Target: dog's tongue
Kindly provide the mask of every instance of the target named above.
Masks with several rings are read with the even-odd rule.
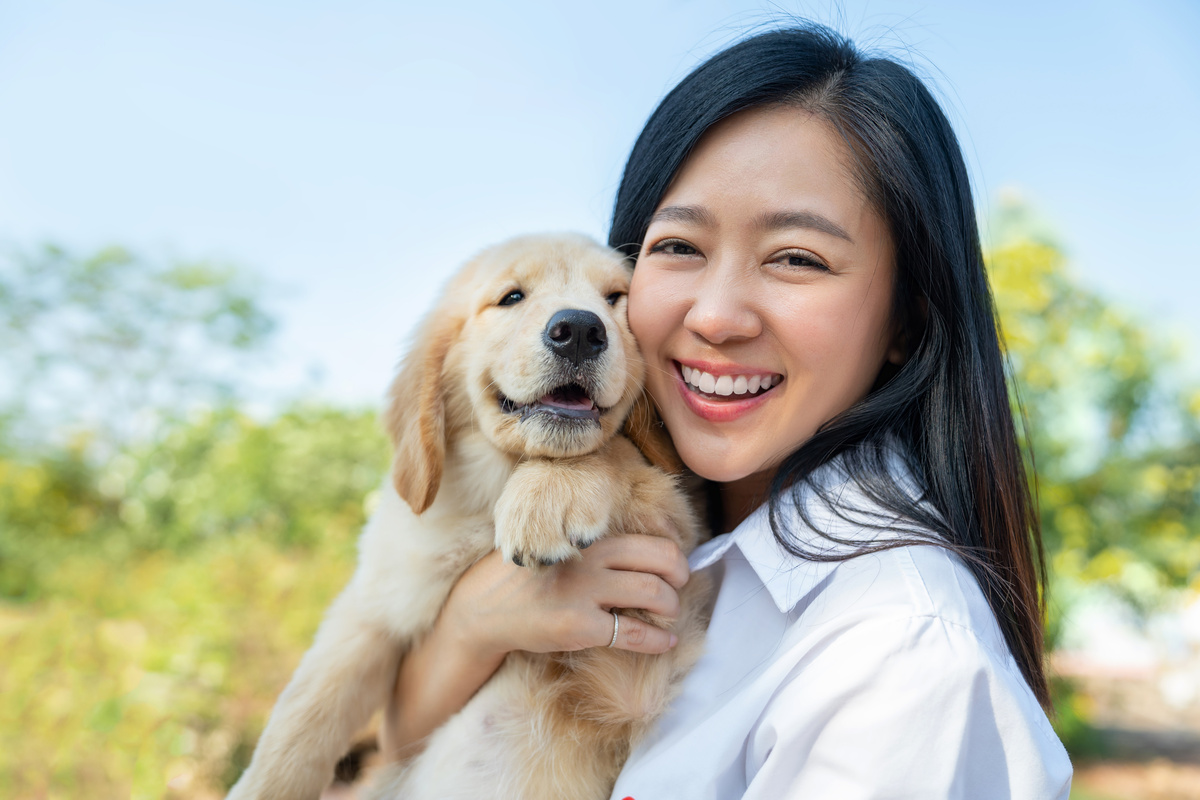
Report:
[[[539,402],[543,405],[566,409],[587,411],[593,409],[593,401],[581,392],[567,392],[559,391],[547,395],[541,398]]]

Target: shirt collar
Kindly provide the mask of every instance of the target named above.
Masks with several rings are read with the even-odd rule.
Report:
[[[828,505],[807,485],[795,497],[792,492],[781,498],[777,512],[789,521],[789,530],[806,551],[830,555],[851,554],[864,544],[887,537],[889,532],[878,528],[896,518],[869,500],[845,470],[840,456],[820,468],[813,476],[813,481],[820,484],[833,502]],[[693,572],[705,568],[722,559],[735,544],[768,592],[781,613],[788,613],[843,562],[839,561],[816,561],[795,556],[781,546],[771,530],[768,505],[764,503],[731,532],[715,537],[694,550],[688,561]],[[889,468],[901,486],[915,494],[916,484],[898,453],[889,462]],[[807,523],[798,512],[796,503],[803,503],[808,517]],[[844,543],[831,542],[826,536],[842,539]]]

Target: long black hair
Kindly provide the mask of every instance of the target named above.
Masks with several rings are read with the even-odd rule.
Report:
[[[743,110],[770,105],[794,106],[818,115],[843,136],[851,154],[856,177],[871,204],[888,224],[895,250],[894,317],[908,352],[904,364],[886,373],[867,397],[829,422],[781,463],[774,477],[769,498],[771,527],[780,544],[799,557],[831,561],[914,543],[942,545],[958,554],[973,572],[1031,689],[1045,707],[1050,701],[1043,667],[1042,598],[1045,576],[1039,522],[1016,433],[994,307],[985,271],[969,180],[958,142],[940,106],[920,79],[897,61],[863,55],[849,40],[824,27],[811,25],[759,34],[726,49],[699,66],[665,97],[649,120],[631,152],[617,195],[608,243],[636,258],[653,213],[674,177],[703,134],[717,122]],[[819,481],[808,480],[817,468],[839,456],[868,498],[891,514],[915,523],[909,531],[852,550],[806,547],[789,532],[783,504],[790,492],[823,491]],[[899,450],[922,492],[915,496],[888,466]]]

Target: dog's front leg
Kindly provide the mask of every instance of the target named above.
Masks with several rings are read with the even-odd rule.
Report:
[[[371,713],[385,702],[401,653],[401,642],[360,615],[361,602],[353,595],[357,587],[352,583],[330,608],[309,651],[279,699],[259,741],[250,765],[226,800],[315,800],[332,780],[334,768],[354,734],[367,722]]]
[[[506,558],[523,565],[549,565],[577,556],[579,548],[586,547],[608,532],[618,492],[613,490],[619,485],[605,460],[590,455],[575,458],[533,459],[522,463],[515,469],[495,507],[496,546]]]

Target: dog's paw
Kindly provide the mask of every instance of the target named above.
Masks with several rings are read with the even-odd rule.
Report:
[[[579,556],[579,550],[586,548],[608,531],[611,514],[609,500],[602,492],[574,490],[571,483],[560,480],[561,472],[545,469],[525,469],[514,475],[495,507],[495,545],[507,559],[519,565],[532,567],[552,565]]]
[[[502,546],[498,544],[498,549],[500,549],[506,559],[519,566],[526,567],[548,567],[562,562],[578,555],[578,549],[573,547],[567,548],[558,547],[548,552],[517,548],[510,546]]]
[[[606,462],[597,458],[582,458],[566,463],[540,459],[525,462],[514,471],[494,509],[496,546],[506,558],[518,564],[531,567],[555,564],[579,556],[579,550],[588,546],[608,532],[619,493],[613,483],[621,477],[604,468]]]
[[[496,546],[507,559],[520,566],[550,566],[578,556],[580,550],[589,546],[605,532],[605,526],[591,526],[579,527],[578,522],[553,514],[547,514],[545,508],[540,509],[540,513],[522,513],[514,509],[505,509],[506,513],[501,513],[498,507],[496,519]]]

